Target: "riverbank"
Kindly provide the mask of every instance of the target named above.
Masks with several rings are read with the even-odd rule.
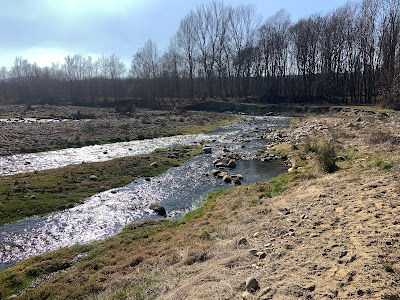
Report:
[[[267,159],[271,154],[286,154],[292,163],[292,170],[269,182],[236,187],[212,194],[204,205],[178,221],[149,221],[128,225],[121,234],[90,245],[71,247],[28,260],[0,274],[0,296],[4,298],[38,299],[53,298],[144,299],[158,298],[163,299],[326,299],[334,298],[398,299],[400,273],[398,240],[400,223],[399,146],[400,118],[397,113],[353,108],[320,116],[299,119],[288,129],[264,137],[275,139],[275,147],[259,153],[259,159]],[[322,171],[319,155],[326,142],[336,150],[338,170],[332,173]]]
[[[138,109],[120,112],[113,108],[97,108],[70,106],[33,105],[29,107],[22,105],[0,106],[0,117],[5,121],[0,121],[0,155],[8,155],[18,153],[28,153],[100,144],[184,134],[198,133],[211,130],[239,119],[238,117],[229,114],[213,112],[173,111],[157,111]]]

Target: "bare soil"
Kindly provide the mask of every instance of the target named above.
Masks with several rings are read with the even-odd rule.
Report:
[[[55,149],[66,147],[87,145],[91,142],[109,142],[157,137],[163,135],[183,133],[183,129],[198,126],[203,126],[209,123],[231,118],[228,114],[201,112],[194,112],[181,110],[175,111],[156,111],[137,109],[127,113],[119,113],[113,108],[95,108],[71,106],[64,106],[34,105],[28,108],[23,105],[0,106],[0,118],[12,119],[8,122],[0,122],[0,155],[7,155],[20,152],[31,152]],[[49,122],[43,122],[45,119],[53,119]]]

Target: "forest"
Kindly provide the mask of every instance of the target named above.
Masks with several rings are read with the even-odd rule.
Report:
[[[116,54],[100,56],[96,59],[78,54],[67,56],[62,64],[54,63],[50,66],[41,67],[18,56],[9,71],[4,66],[0,70],[0,104],[20,103],[65,104],[70,103],[90,106],[109,105],[139,101],[152,108],[175,107],[182,101],[203,100],[212,98],[221,100],[238,99],[263,103],[309,103],[324,102],[340,104],[370,104],[379,103],[392,108],[400,108],[400,0],[363,0],[356,2],[350,2],[326,14],[315,14],[294,22],[284,9],[263,21],[254,5],[244,4],[233,7],[217,1],[197,6],[182,19],[176,32],[170,39],[170,44],[164,52],[159,51],[156,43],[150,39],[134,54],[129,68]]]

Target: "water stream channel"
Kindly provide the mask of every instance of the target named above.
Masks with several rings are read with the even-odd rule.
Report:
[[[154,202],[161,202],[166,209],[170,218],[178,218],[187,212],[201,205],[204,201],[208,192],[215,191],[231,185],[209,175],[213,168],[212,161],[228,150],[239,154],[242,158],[234,170],[228,172],[232,174],[240,174],[244,175],[243,184],[268,180],[288,170],[281,160],[264,162],[252,160],[256,150],[265,147],[268,142],[260,137],[268,131],[288,126],[290,119],[281,117],[253,117],[218,129],[206,134],[180,136],[119,143],[40,153],[0,157],[0,176],[59,167],[76,163],[108,160],[118,157],[149,153],[159,147],[172,147],[178,145],[194,145],[207,140],[212,149],[212,154],[204,154],[189,160],[186,163],[148,181],[142,177],[124,187],[100,193],[86,199],[84,204],[39,218],[31,218],[0,226],[0,270],[10,267],[17,262],[32,256],[39,255],[59,248],[81,243],[87,243],[116,234],[126,225],[134,221],[159,218],[148,206]]]

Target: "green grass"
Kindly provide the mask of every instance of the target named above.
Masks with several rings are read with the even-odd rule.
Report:
[[[165,172],[170,168],[181,164],[188,159],[200,153],[201,147],[175,147],[175,149],[187,151],[187,153],[181,152],[180,158],[167,158],[174,149],[157,149],[152,154],[120,158],[104,162],[86,163],[55,169],[0,177],[0,225],[36,215],[42,215],[72,207],[77,204],[81,203],[88,197],[103,191],[127,185],[139,177],[149,177],[156,176]],[[158,167],[152,167],[148,165],[154,161],[158,162]],[[95,181],[89,179],[91,175],[97,176],[99,180]]]
[[[386,171],[391,169],[394,167],[395,163],[395,162],[394,158],[375,158],[377,159],[373,159],[370,163],[370,166],[379,168]]]

